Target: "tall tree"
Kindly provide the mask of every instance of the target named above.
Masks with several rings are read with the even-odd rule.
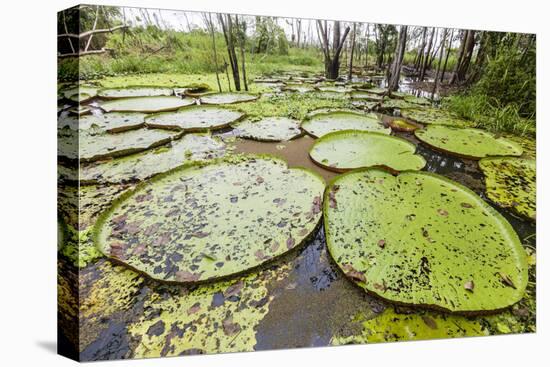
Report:
[[[426,47],[427,27],[423,27],[422,36],[422,42],[416,57],[414,66],[416,71],[420,70],[420,66],[422,65],[423,58],[425,47]]]
[[[369,47],[370,29],[370,24],[367,23],[366,28],[366,32],[365,51],[365,69],[369,68],[368,67],[368,57]]]
[[[444,63],[440,78],[440,82],[443,82],[447,66],[448,62],[452,47],[453,37],[454,33],[454,29],[451,30],[451,35],[450,35]]]
[[[424,59],[420,73],[420,80],[423,81],[425,77],[426,70],[428,66],[431,53],[432,46],[435,32],[435,27],[433,27],[431,33],[426,51],[425,56],[424,54]]]
[[[248,83],[246,75],[245,57],[246,33],[246,21],[239,20],[237,15],[235,15],[236,30],[237,38],[239,46],[241,53],[241,63],[242,77],[245,91],[248,91]]]
[[[218,14],[218,18],[223,32],[226,43],[228,54],[230,66],[232,71],[235,89],[239,92],[241,90],[240,83],[239,69],[238,62],[235,49],[235,44],[232,17],[228,14]]]
[[[406,48],[408,26],[401,26],[399,33],[399,39],[395,50],[395,54],[393,59],[393,63],[391,67],[389,76],[388,81],[388,89],[390,92],[398,90],[399,83],[400,73],[405,52]]]
[[[319,38],[321,42],[324,56],[325,68],[325,74],[328,79],[337,79],[339,75],[340,61],[340,55],[347,36],[350,31],[350,27],[346,27],[343,35],[341,35],[341,27],[339,21],[334,21],[333,26],[333,35],[332,46],[329,41],[329,31],[326,21],[317,20],[317,29]]]
[[[455,84],[462,83],[466,80],[466,76],[469,68],[475,44],[475,31],[471,30],[466,30],[463,35],[460,48],[459,55],[451,81],[451,84]]]
[[[436,92],[438,89],[440,80],[439,79],[440,71],[443,57],[444,47],[447,35],[447,30],[446,27],[443,31],[443,35],[441,40],[440,43],[439,58],[436,75],[434,80],[431,98],[433,101]]]
[[[222,92],[221,81],[220,83],[219,72],[218,60],[217,51],[215,37],[215,28],[214,24],[212,20],[211,13],[203,13],[203,18],[206,25],[211,35],[213,51],[215,67],[216,78],[219,91],[220,92]]]
[[[353,80],[352,79],[353,61],[355,46],[356,36],[356,32],[357,28],[356,23],[353,23],[353,28],[351,40],[351,47],[349,63],[348,78],[349,81]]]

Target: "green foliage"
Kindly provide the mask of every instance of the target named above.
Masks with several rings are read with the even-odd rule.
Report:
[[[260,53],[286,55],[288,55],[289,49],[289,44],[283,29],[276,23],[275,18],[267,17],[256,17],[256,29],[253,38],[253,45],[255,52]]]
[[[459,117],[473,121],[477,127],[497,132],[508,132],[522,136],[529,135],[535,136],[536,121],[534,117],[523,117],[520,112],[519,106],[515,103],[503,104],[498,99],[490,97],[488,95],[475,92],[471,92],[466,94],[452,96],[448,97],[443,100],[443,107],[457,114]]]

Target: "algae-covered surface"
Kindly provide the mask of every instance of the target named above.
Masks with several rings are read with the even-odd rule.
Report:
[[[427,105],[424,99],[395,93],[379,102],[350,98],[350,88],[369,95],[387,95],[387,90],[362,83],[323,82],[317,74],[279,73],[251,82],[241,104],[185,106],[181,110],[211,108],[234,112],[254,127],[248,136],[239,130],[239,121],[211,132],[201,132],[217,125],[209,122],[196,134],[179,125],[176,131],[142,126],[160,106],[154,98],[166,98],[171,112],[208,95],[200,91],[217,91],[215,75],[147,74],[106,77],[90,83],[85,107],[90,111],[83,120],[66,120],[66,109],[61,111],[60,137],[79,135],[89,141],[83,150],[93,162],[81,162],[79,172],[68,155],[77,148],[69,143],[61,151],[59,197],[59,316],[61,333],[83,360],[90,361],[366,343],[536,332],[536,236],[534,214],[535,146],[532,137],[493,136],[487,141],[505,139],[505,157],[476,161],[447,146],[473,140],[466,135],[444,143],[443,149],[421,142],[414,133],[438,124],[436,118],[455,126],[454,116]],[[418,171],[401,173],[375,170],[381,176],[361,190],[351,191],[349,204],[340,196],[350,192],[342,185],[335,191],[342,174],[314,162],[308,154],[321,139],[306,132],[303,124],[315,116],[335,113],[352,114],[358,125],[375,127],[387,139],[398,139],[407,152],[399,160],[421,159],[426,163]],[[103,112],[104,104],[129,101],[125,97],[108,100],[97,95],[99,90],[152,87],[174,91],[177,96],[131,97],[131,113]],[[354,213],[363,207],[358,223],[345,222],[337,231],[319,221],[324,211]],[[336,234],[344,252],[354,261],[349,267],[332,250]],[[360,267],[368,263],[387,275],[379,278]],[[404,110],[424,111],[425,121],[416,120]],[[343,129],[337,120],[330,120],[326,133]],[[98,237],[112,235],[107,252]],[[374,200],[363,200],[370,193],[385,193]],[[377,229],[360,236],[362,221],[365,228]],[[213,95],[214,101],[235,101]],[[178,119],[169,119],[170,124],[186,124]],[[118,143],[120,136],[136,137]],[[330,185],[323,198],[324,181]],[[387,149],[387,156],[401,152]]]

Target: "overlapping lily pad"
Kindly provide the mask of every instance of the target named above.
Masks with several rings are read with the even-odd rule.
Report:
[[[89,115],[77,117],[71,116],[66,117],[59,120],[59,127],[61,128],[68,127],[73,130],[81,129],[82,130],[94,129],[105,132],[114,133],[140,128],[144,126],[145,122],[145,114],[139,113],[118,113],[114,112],[100,115]]]
[[[479,161],[479,165],[486,177],[485,182],[487,195],[491,201],[504,208],[509,208],[513,211],[522,216],[534,220],[536,217],[536,164],[535,160],[519,158],[503,157],[501,158],[484,158]]]
[[[248,119],[232,125],[239,137],[247,138],[262,141],[285,141],[290,140],[302,134],[299,121],[283,117],[267,117],[256,121]]]
[[[99,219],[95,238],[98,246],[106,255],[159,280],[171,282],[192,283],[215,279],[239,273],[258,266],[298,246],[315,228],[321,216],[321,199],[325,184],[321,177],[305,169],[295,168],[289,169],[283,160],[265,156],[246,156],[223,160],[207,165],[197,165],[183,168],[145,183],[132,193],[119,200]]]
[[[216,105],[225,104],[232,104],[236,103],[249,102],[258,99],[257,95],[245,93],[213,93],[202,96],[200,99],[201,104],[212,104]]]
[[[420,109],[414,108],[410,109],[403,105],[403,109],[400,114],[405,118],[421,124],[440,125],[447,125],[461,127],[466,127],[471,125],[471,123],[467,121],[463,120],[459,118],[453,114],[445,110],[434,108],[428,108]],[[411,104],[405,98],[404,102]]]
[[[107,101],[100,104],[100,107],[107,112],[136,112],[151,113],[177,110],[182,107],[189,106],[195,104],[195,100],[190,98],[182,98],[174,96],[154,96],[152,97],[143,97],[123,98]]]
[[[98,96],[102,98],[109,99],[137,97],[167,96],[173,95],[173,89],[164,87],[154,86],[129,86],[131,87],[115,88],[108,88],[102,89],[98,91]]]
[[[396,177],[379,169],[361,169],[338,176],[325,191],[324,216],[327,244],[332,257],[347,276],[365,290],[393,302],[441,309],[454,312],[471,313],[494,311],[511,306],[522,298],[527,284],[527,256],[516,233],[508,222],[495,210],[472,191],[446,178],[425,172],[405,172]]]
[[[384,127],[378,119],[376,115],[372,114],[365,114],[346,111],[335,111],[324,113],[320,113],[310,116],[307,120],[302,123],[302,128],[314,137],[321,137],[329,133],[344,130],[351,130],[370,131],[390,134],[391,129]]]
[[[384,96],[382,95],[371,93],[368,91],[354,91],[350,93],[350,97],[354,100],[362,100],[374,102],[381,102],[384,98]]]
[[[173,112],[167,112],[153,115],[146,117],[146,123],[148,127],[182,130],[189,132],[196,132],[219,129],[226,127],[239,120],[245,115],[241,112],[227,109],[222,107],[212,106],[192,106]]]
[[[81,184],[99,183],[115,183],[135,181],[140,181],[148,178],[160,173],[168,171],[182,165],[195,161],[199,161],[221,157],[225,152],[225,145],[220,141],[211,137],[209,134],[187,134],[180,139],[171,142],[170,146],[163,146],[153,150],[102,162],[94,163],[81,167],[80,176],[80,180]]]
[[[521,146],[509,140],[502,137],[498,137],[484,130],[471,128],[458,128],[447,126],[433,125],[415,131],[415,136],[424,143],[437,150],[464,158],[473,159],[478,159],[490,156],[520,156],[523,152]]]
[[[136,153],[168,143],[177,133],[168,131],[149,129],[138,129],[117,134],[103,133],[97,134],[85,131],[75,131],[71,130],[63,132],[63,135],[58,138],[58,155],[68,159],[79,159],[83,162],[90,162],[109,158],[113,158]]]
[[[62,92],[64,97],[74,102],[81,103],[86,102],[96,96],[98,91],[97,88],[85,86],[79,86],[72,88],[68,89]]]
[[[347,130],[328,134],[316,141],[309,153],[314,162],[327,169],[335,171],[342,172],[357,168],[378,166],[388,168],[392,171],[413,170],[420,170],[425,166],[426,162],[422,156],[415,154],[416,146],[406,140],[396,137],[378,133],[352,130]]]

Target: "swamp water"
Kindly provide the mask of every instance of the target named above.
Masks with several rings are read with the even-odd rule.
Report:
[[[359,342],[425,339],[535,331],[534,260],[530,269],[530,284],[523,300],[511,309],[489,316],[463,317],[418,309],[395,306],[367,294],[347,279],[334,263],[327,252],[324,231],[321,224],[303,245],[247,275],[228,280],[223,287],[229,287],[244,281],[245,289],[228,295],[226,290],[206,285],[190,287],[160,284],[103,258],[92,261],[78,272],[67,258],[60,256],[58,265],[69,278],[78,279],[79,290],[72,289],[69,283],[61,278],[58,285],[62,302],[68,305],[60,315],[61,324],[65,319],[68,326],[80,311],[79,352],[82,360],[96,360],[275,349],[282,348],[325,346]],[[255,153],[276,155],[287,161],[290,167],[305,167],[319,173],[327,182],[337,175],[313,163],[308,153],[315,140],[307,134],[286,142],[262,142],[233,138],[228,129],[213,134],[220,136],[235,153]],[[433,150],[420,143],[412,133],[391,133],[417,145],[417,152],[428,161],[424,170],[443,175],[470,188],[487,201],[484,192],[484,178],[475,161],[457,158]],[[493,205],[512,225],[533,259],[535,255],[535,225]],[[132,188],[131,183],[118,190],[105,190],[97,187],[97,195],[103,198],[94,210],[93,218],[124,190]],[[241,323],[237,331],[226,322],[230,316]],[[386,125],[394,116],[380,115]],[[197,302],[186,306],[189,296]],[[457,325],[461,325],[458,332],[452,330]]]

